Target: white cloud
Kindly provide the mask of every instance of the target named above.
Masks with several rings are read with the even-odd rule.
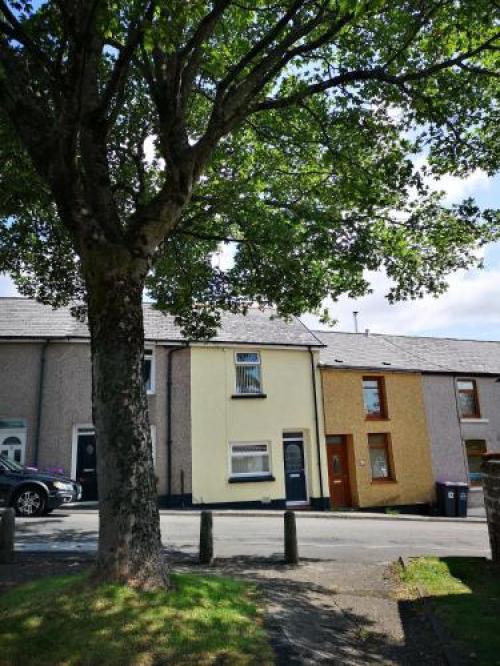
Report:
[[[332,317],[338,320],[337,330],[352,331],[354,327],[352,311],[359,311],[359,328],[381,333],[446,335],[464,335],[476,337],[491,337],[500,338],[500,264],[497,246],[490,246],[486,254],[486,270],[459,271],[448,278],[449,290],[438,298],[427,296],[422,299],[397,303],[391,306],[384,297],[390,287],[390,282],[383,271],[367,275],[375,293],[359,299],[342,298],[336,303],[327,300],[324,305],[329,307]],[[438,180],[428,177],[427,182],[431,189],[445,191],[445,205],[456,203],[467,197],[495,192],[495,180],[479,169],[464,178],[446,175]],[[318,320],[309,314],[303,317],[305,324],[318,327]],[[414,163],[418,169],[426,164],[425,157],[421,156]],[[478,255],[483,256],[485,251],[479,251]]]
[[[0,297],[14,296],[18,296],[19,295],[15,286],[11,279],[5,274],[0,274]]]
[[[431,176],[426,177],[425,181],[430,188],[436,191],[443,191],[445,194],[444,204],[448,204],[457,203],[470,196],[477,196],[478,193],[486,190],[492,185],[493,181],[483,169],[476,169],[467,176],[462,178],[450,175],[444,175],[437,179]],[[428,165],[427,159],[422,155],[414,161],[415,167],[419,169]]]
[[[337,303],[327,302],[332,317],[338,320],[337,330],[354,331],[353,311],[359,311],[359,331],[367,329],[373,332],[402,334],[455,335],[460,334],[460,329],[475,337],[485,337],[487,332],[498,337],[500,333],[500,307],[495,307],[500,300],[500,268],[495,268],[471,271],[460,271],[450,277],[448,291],[438,298],[427,296],[416,301],[407,301],[390,305],[384,297],[390,286],[390,282],[383,272],[369,274],[368,277],[374,290],[374,294],[355,300],[343,296]],[[307,314],[303,319],[306,324],[314,327],[318,325],[317,319]]]

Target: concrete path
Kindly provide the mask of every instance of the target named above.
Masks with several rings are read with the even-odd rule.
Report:
[[[417,608],[397,600],[393,577],[387,565],[307,560],[297,567],[289,567],[277,562],[241,557],[227,560],[216,560],[214,566],[202,571],[241,577],[256,583],[266,602],[267,625],[271,633],[277,657],[277,664],[284,666],[325,664],[352,666],[379,664],[418,666],[429,664],[440,666],[446,663],[431,628]]]

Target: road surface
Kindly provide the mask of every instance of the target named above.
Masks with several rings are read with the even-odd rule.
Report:
[[[490,556],[487,528],[485,523],[472,523],[412,521],[384,519],[344,519],[311,517],[298,515],[297,522],[300,555],[304,558],[358,562],[389,562],[401,555],[433,554],[443,556]],[[58,511],[44,518],[16,519],[16,547],[22,550],[61,550],[94,551],[97,545],[98,519],[97,511]],[[281,557],[283,552],[283,516],[224,516],[214,515],[214,534],[216,557],[244,556],[259,557]],[[197,551],[199,528],[199,513],[175,514],[161,513],[162,540],[166,547],[194,555]]]

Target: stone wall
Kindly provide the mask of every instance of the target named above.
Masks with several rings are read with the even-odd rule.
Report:
[[[485,503],[493,561],[500,565],[500,453],[491,453],[485,455],[483,461],[481,470],[484,476],[483,482]]]

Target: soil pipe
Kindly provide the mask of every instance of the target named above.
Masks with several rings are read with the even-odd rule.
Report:
[[[318,470],[320,489],[320,497],[321,509],[324,510],[324,502],[323,485],[322,472],[321,453],[320,434],[318,408],[317,395],[316,372],[316,367],[314,357],[314,353],[311,347],[308,347],[311,361],[311,373],[313,392],[315,426],[316,441]]]
[[[37,401],[37,409],[36,426],[34,436],[33,459],[33,466],[38,468],[40,441],[43,398],[45,376],[46,354],[47,348],[49,344],[49,340],[48,339],[43,342],[41,349]]]
[[[172,493],[172,390],[173,384],[172,380],[173,368],[173,354],[178,351],[189,348],[187,344],[182,346],[172,347],[168,349],[167,366],[167,403],[166,407],[167,427],[167,436],[166,440],[167,450],[167,505],[170,504]]]

